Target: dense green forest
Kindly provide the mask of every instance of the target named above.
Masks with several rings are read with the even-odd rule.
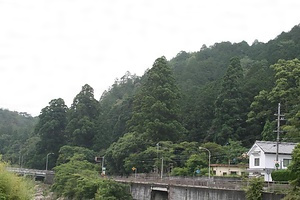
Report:
[[[163,56],[155,60],[153,65],[140,77],[128,72],[114,83],[108,90],[104,92],[99,100],[94,98],[94,89],[86,83],[74,98],[72,105],[69,108],[61,98],[51,100],[42,110],[37,119],[26,114],[0,110],[0,152],[6,160],[14,164],[21,164],[27,167],[44,169],[46,156],[50,152],[55,154],[49,156],[49,168],[54,168],[59,158],[68,146],[74,150],[74,146],[84,148],[95,156],[101,157],[105,156],[105,164],[109,173],[116,174],[127,174],[132,172],[131,168],[135,166],[142,172],[157,171],[161,157],[165,158],[165,162],[174,175],[192,175],[197,168],[205,169],[207,165],[204,152],[200,151],[198,147],[202,146],[212,151],[212,163],[234,163],[247,162],[241,155],[252,145],[255,140],[274,140],[275,118],[278,103],[282,104],[282,112],[286,119],[282,125],[284,132],[281,136],[281,141],[288,141],[299,142],[300,114],[299,110],[300,86],[300,25],[296,25],[288,32],[283,32],[274,39],[266,43],[255,41],[250,45],[244,41],[239,43],[221,42],[208,47],[204,44],[198,52],[188,52],[182,51],[169,61]]]

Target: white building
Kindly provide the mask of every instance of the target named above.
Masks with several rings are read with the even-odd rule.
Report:
[[[248,171],[250,176],[260,176],[260,175],[264,176],[264,180],[267,181],[272,181],[271,174],[271,173],[275,168],[276,170],[276,160],[277,144],[276,142],[266,141],[256,141],[247,154],[249,157],[249,167]],[[287,166],[290,164],[291,160],[291,155],[293,150],[297,144],[295,143],[280,142],[279,144],[278,155],[278,165],[277,165],[279,169],[287,169]]]

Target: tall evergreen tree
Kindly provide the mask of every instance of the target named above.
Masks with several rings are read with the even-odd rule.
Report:
[[[132,117],[128,124],[129,130],[130,132],[134,132],[145,137],[147,140],[155,143],[162,140],[177,141],[182,137],[182,134],[185,130],[179,121],[179,108],[178,101],[180,97],[180,93],[177,87],[170,68],[165,57],[162,57],[155,60],[152,68],[146,73],[146,80],[141,89],[135,97]]]
[[[95,139],[94,150],[99,150],[108,148],[112,143],[116,141],[126,133],[126,123],[131,117],[133,97],[136,90],[136,88],[139,84],[139,77],[138,77],[127,72],[120,80],[116,80],[112,87],[107,91],[103,92],[99,102],[99,116],[97,122],[97,133]]]
[[[251,110],[248,115],[249,120],[260,120],[262,119],[271,121],[275,119],[273,114],[277,112],[277,107],[278,103],[281,103],[281,113],[285,113],[285,118],[287,119],[286,124],[283,128],[287,133],[284,137],[287,141],[292,141],[296,142],[300,141],[299,130],[300,130],[299,121],[299,105],[298,105],[300,93],[300,83],[299,79],[300,75],[300,62],[297,58],[293,60],[280,60],[270,67],[275,70],[275,84],[270,92],[266,91],[262,91],[255,97],[255,101],[251,105]]]
[[[273,124],[268,120],[267,120],[264,126],[263,130],[261,134],[262,136],[262,140],[267,141],[275,141],[276,139],[276,134],[274,132],[275,128]]]
[[[98,113],[98,101],[94,97],[94,91],[92,87],[87,84],[85,84],[82,88],[81,92],[74,98],[73,103],[68,114],[68,124],[66,130],[67,130],[70,142],[73,145],[79,146],[88,147],[92,146],[94,137],[96,132],[96,125],[95,125]]]
[[[241,81],[243,77],[243,70],[241,66],[239,58],[233,58],[230,60],[230,64],[223,78],[223,80],[220,93],[215,103],[215,119],[212,126],[211,130],[214,137],[214,141],[215,141],[221,144],[224,144],[230,140],[228,139],[238,140],[242,130],[240,125],[241,125],[243,117],[241,116],[242,100],[241,92],[240,87]]]
[[[165,57],[163,57],[156,59],[153,66],[145,75],[145,79],[135,97],[133,104],[132,118],[128,122],[127,126],[128,132],[116,142],[109,147],[106,153],[107,166],[114,172],[122,174],[126,173],[125,164],[125,159],[134,153],[138,153],[144,151],[148,146],[153,146],[160,141],[176,141],[180,140],[185,130],[179,121],[178,116],[179,110],[178,101],[180,97],[180,94]]]
[[[50,157],[57,159],[59,150],[66,142],[67,137],[66,136],[65,129],[67,121],[67,111],[68,109],[63,99],[59,98],[60,99],[54,99],[50,101],[49,106],[43,108],[39,117],[39,121],[35,129],[35,133],[40,136],[40,140],[37,144],[37,153],[36,158],[41,158],[43,161],[48,153],[55,153]],[[55,162],[51,162],[49,167],[53,167]],[[41,165],[37,167],[42,167]]]

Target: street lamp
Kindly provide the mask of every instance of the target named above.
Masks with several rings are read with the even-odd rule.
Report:
[[[48,169],[48,159],[49,155],[53,155],[55,153],[48,153],[46,157],[46,172]]]
[[[211,153],[208,149],[203,147],[199,147],[200,150],[206,150],[208,153],[208,157],[209,165],[208,163],[209,169],[209,181],[210,179],[210,163]]]

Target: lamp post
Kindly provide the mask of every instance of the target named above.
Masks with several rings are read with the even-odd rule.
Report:
[[[209,165],[208,163],[209,169],[209,181],[210,179],[210,163],[211,153],[208,149],[203,147],[199,147],[200,150],[202,150],[202,149],[207,151],[208,153],[208,157]]]
[[[48,159],[49,155],[53,155],[55,153],[48,153],[46,157],[46,172],[48,169]]]

